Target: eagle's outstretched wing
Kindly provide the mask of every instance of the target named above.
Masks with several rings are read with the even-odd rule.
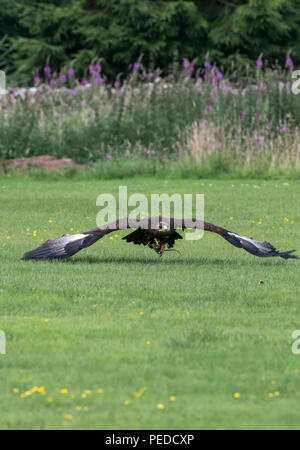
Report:
[[[90,234],[85,233],[79,234],[81,233],[72,235],[66,234],[56,239],[48,240],[36,249],[25,253],[22,259],[26,260],[29,259],[59,259],[68,257],[72,256],[84,248],[88,247],[96,242],[100,237]]]
[[[259,257],[272,257],[277,256],[286,259],[292,258],[297,259],[299,258],[295,255],[291,255],[297,250],[292,250],[284,252],[278,252],[274,246],[268,242],[264,241],[262,242],[243,236],[231,232],[227,232],[227,236],[224,236],[227,241],[238,248],[242,248],[252,254]]]
[[[139,221],[133,226],[128,218],[117,220],[116,222],[82,233],[71,235],[66,234],[56,239],[49,240],[36,249],[25,253],[22,259],[26,260],[31,259],[39,260],[42,259],[57,259],[66,258],[72,256],[81,250],[90,246],[107,234],[122,229],[141,227],[150,231],[158,228],[175,230],[176,228],[184,230],[188,228],[194,228],[203,229],[220,235],[231,244],[236,247],[241,248],[254,255],[260,257],[280,257],[286,259],[298,259],[297,256],[292,254],[295,250],[280,252],[275,249],[271,244],[266,241],[262,242],[234,233],[216,225],[203,221],[198,221],[194,219],[187,220],[170,218],[164,218],[159,216],[145,219]]]

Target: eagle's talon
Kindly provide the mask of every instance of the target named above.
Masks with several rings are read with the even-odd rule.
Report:
[[[165,250],[166,244],[160,243],[152,243],[149,245],[158,255],[162,256]]]
[[[166,244],[162,244],[161,243],[160,248],[159,252],[158,252],[160,256],[162,256],[165,250]]]

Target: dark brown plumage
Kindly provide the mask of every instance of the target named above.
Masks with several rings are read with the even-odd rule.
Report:
[[[136,245],[147,245],[158,253],[159,253],[161,257],[165,250],[165,247],[171,248],[174,246],[175,240],[179,239],[183,239],[182,236],[177,233],[176,230],[167,230],[162,229],[156,230],[150,230],[138,228],[138,229],[126,236],[121,239],[123,239],[130,243],[131,242]]]

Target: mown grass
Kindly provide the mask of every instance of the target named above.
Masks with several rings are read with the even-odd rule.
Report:
[[[148,249],[129,245],[120,239],[123,231],[65,261],[36,262],[20,260],[22,253],[39,245],[41,240],[95,227],[96,197],[103,192],[117,193],[119,181],[74,180],[2,179],[0,183],[1,220],[0,225],[0,306],[1,310],[0,329],[5,331],[7,342],[6,355],[0,355],[1,429],[97,428],[102,429],[184,429],[299,428],[299,357],[291,352],[292,332],[299,328],[299,262],[276,259],[263,260],[232,247],[218,236],[207,234],[198,242],[182,240],[176,247],[182,254],[168,253],[161,259]],[[130,192],[205,193],[206,219],[240,233],[260,239],[267,239],[282,250],[297,249],[300,256],[299,220],[299,182],[295,181],[166,180],[137,178],[122,180]],[[22,399],[21,394],[35,387],[44,387],[45,394],[36,392]]]

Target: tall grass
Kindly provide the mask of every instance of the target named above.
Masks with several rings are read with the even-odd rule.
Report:
[[[58,157],[69,157],[80,163],[97,163],[106,174],[133,172],[154,173],[167,169],[183,173],[188,170],[223,172],[236,170],[260,173],[299,170],[300,133],[299,129],[300,115],[299,98],[291,92],[291,66],[284,70],[277,66],[261,68],[259,63],[256,70],[252,71],[233,66],[223,73],[208,61],[195,73],[194,64],[184,60],[183,67],[162,78],[158,72],[147,73],[140,65],[135,67],[131,75],[120,84],[119,77],[112,86],[101,75],[101,69],[91,71],[89,80],[75,80],[74,75],[56,78],[47,75],[44,82],[35,76],[36,87],[28,89],[12,89],[0,100],[0,158],[4,159],[49,154]]]

